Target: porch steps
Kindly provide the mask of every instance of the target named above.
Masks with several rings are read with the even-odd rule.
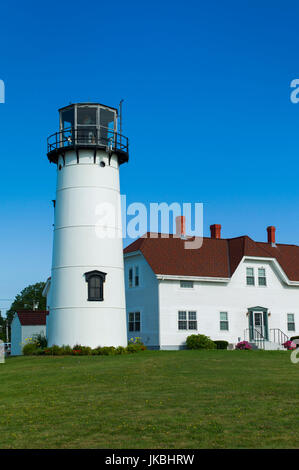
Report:
[[[250,342],[249,343],[253,350],[259,349],[259,348],[256,343]]]
[[[252,347],[252,349],[274,350],[285,350],[285,348],[280,344],[275,342],[264,340],[266,341],[256,342],[250,342],[250,344]]]
[[[285,350],[283,345],[289,338],[283,331],[278,328],[273,328],[269,330],[269,340],[264,336],[261,331],[260,331],[255,328],[248,328],[244,330],[244,340],[247,340],[251,345],[253,349],[274,350]]]

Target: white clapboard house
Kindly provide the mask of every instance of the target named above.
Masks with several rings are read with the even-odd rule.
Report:
[[[204,237],[202,245],[199,249],[185,249],[186,236],[171,235],[167,239],[158,234],[148,233],[125,248],[124,253],[128,339],[139,336],[147,347],[155,349],[175,349],[184,348],[187,336],[194,334],[204,334],[215,340],[225,340],[234,345],[241,340],[247,340],[265,349],[279,349],[288,338],[299,334],[299,246],[275,243],[275,227],[268,227],[268,242],[257,242],[246,236],[227,239],[221,238],[221,225],[211,225],[211,237]]]

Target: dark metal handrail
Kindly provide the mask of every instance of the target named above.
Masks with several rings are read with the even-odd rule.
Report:
[[[264,342],[266,341],[266,337],[256,329],[254,328],[248,328],[244,330],[244,339],[247,340],[247,331],[248,333],[248,339],[254,342],[258,341],[259,342]],[[250,333],[251,333],[253,337],[251,340],[250,337]]]
[[[103,126],[94,126],[91,125],[87,126],[81,126],[64,129],[49,136],[47,140],[48,153],[63,148],[81,146],[103,146],[112,151],[118,151],[128,153],[128,147],[129,145],[128,138],[110,129]]]

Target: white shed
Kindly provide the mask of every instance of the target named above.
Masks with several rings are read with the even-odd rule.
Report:
[[[11,355],[22,355],[22,349],[28,339],[33,337],[33,335],[40,334],[44,334],[46,337],[46,317],[49,311],[20,311],[15,314],[11,326]]]

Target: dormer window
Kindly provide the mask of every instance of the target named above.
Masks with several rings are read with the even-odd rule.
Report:
[[[258,282],[259,286],[266,286],[266,272],[264,268],[259,268],[258,271]]]
[[[247,267],[246,270],[246,277],[247,285],[253,285],[255,284],[254,273],[254,268]]]
[[[106,275],[106,273],[99,271],[96,270],[85,273],[85,278],[88,285],[88,301],[103,301],[104,299],[104,292],[103,285],[105,281]]]

